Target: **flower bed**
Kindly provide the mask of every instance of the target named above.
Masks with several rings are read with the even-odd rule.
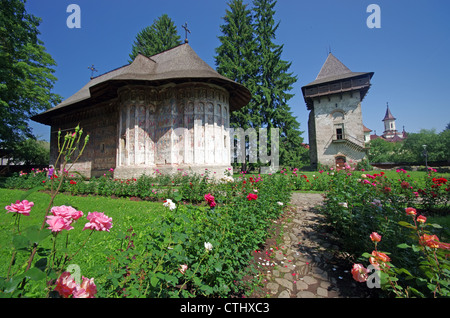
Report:
[[[30,189],[19,202],[13,202],[5,208],[16,217],[17,232],[12,238],[12,259],[7,272],[0,281],[1,296],[26,297],[43,297],[47,296],[70,297],[228,297],[232,295],[242,295],[252,287],[243,278],[252,276],[248,265],[253,251],[264,242],[271,222],[279,217],[290,198],[291,190],[326,191],[327,197],[324,213],[341,240],[342,250],[354,256],[364,255],[360,262],[368,259],[382,274],[379,287],[398,296],[416,295],[423,297],[448,295],[448,244],[438,241],[439,226],[426,224],[430,231],[418,226],[424,223],[426,214],[438,212],[447,216],[450,202],[448,180],[431,169],[423,180],[417,180],[404,170],[397,170],[395,176],[388,178],[385,172],[364,173],[348,166],[342,169],[303,173],[296,169],[266,176],[242,174],[234,179],[230,175],[220,180],[213,179],[206,170],[201,176],[183,172],[170,176],[160,174],[156,169],[154,175],[125,180],[114,179],[111,172],[101,177],[87,180],[76,174],[70,174],[64,169],[80,140],[81,132],[66,135],[60,150],[64,160],[62,171],[38,170],[19,174],[6,180],[5,185],[10,188]],[[109,197],[128,197],[159,202],[166,211],[142,225],[133,227],[133,222],[118,224],[105,214],[95,211],[78,211],[75,207],[53,206],[55,197],[60,191],[75,195],[93,195]],[[84,214],[88,221],[80,231],[116,233],[120,238],[120,247],[110,252],[105,266],[98,269],[96,280],[102,284],[97,287],[93,278],[76,278],[66,273],[70,261],[80,250],[72,251],[66,234],[65,248],[61,248],[61,235],[78,229],[74,225]],[[25,201],[27,195],[38,190],[44,190],[51,195],[41,228],[37,225],[21,233],[19,221],[33,213],[33,203]],[[363,264],[357,263],[352,272],[356,280],[367,283],[370,274]],[[15,265],[16,258],[26,252],[31,253],[25,267]],[[404,208],[415,206],[422,215],[412,221]],[[381,236],[384,252],[366,253],[374,242],[381,243]],[[42,248],[42,242],[53,241],[53,248]],[[411,238],[411,230],[419,231]],[[83,247],[85,243],[77,242],[76,246]],[[96,260],[102,265],[106,260]],[[418,246],[413,237],[418,237]],[[371,240],[366,239],[371,232]]]
[[[233,294],[242,294],[250,287],[242,284],[242,278],[246,273],[252,251],[265,241],[267,234],[267,229],[273,220],[279,217],[285,204],[290,201],[290,191],[284,178],[278,175],[264,177],[264,179],[244,176],[232,182],[222,183],[209,183],[208,191],[200,204],[194,205],[182,200],[181,192],[173,192],[172,198],[160,203],[166,208],[166,212],[155,219],[149,221],[144,230],[135,231],[130,227],[130,232],[123,240],[123,248],[108,257],[109,267],[104,269],[102,276],[94,279],[102,282],[102,286],[95,286],[96,297],[168,297],[225,296]],[[9,286],[10,293],[5,293],[15,297],[32,295],[40,297],[55,295],[54,291],[60,292],[56,296],[69,297],[87,296],[81,290],[83,283],[75,284],[63,270],[70,262],[71,249],[56,249],[45,252],[37,261],[38,264],[54,259],[57,267],[31,267],[23,275],[31,270],[38,274],[22,288],[19,284],[15,286]],[[45,217],[46,227],[31,234],[42,236],[41,244],[46,240],[56,240],[66,232],[74,231],[73,223],[84,215],[88,219],[83,229],[92,231],[105,230],[115,234],[111,240],[119,233],[128,230],[97,212],[82,212],[67,206],[52,207],[49,215]],[[7,206],[10,213],[15,212],[23,218],[33,211],[32,203],[23,202]],[[13,238],[16,242],[23,241],[23,245],[14,245],[17,249],[33,251],[33,246],[25,233],[22,239]],[[36,285],[51,287],[36,294]],[[90,279],[90,291],[94,290],[92,277]],[[18,209],[24,205],[23,213],[17,213]],[[85,285],[89,281],[85,278]]]
[[[384,172],[374,174],[356,173],[344,170],[335,174],[330,181],[330,189],[327,194],[326,205],[323,212],[341,240],[343,250],[354,256],[363,255],[358,261],[369,260],[380,277],[378,287],[386,291],[388,295],[403,297],[417,296],[422,297],[448,297],[450,277],[448,255],[449,244],[439,242],[438,236],[442,228],[435,224],[427,224],[427,232],[423,226],[427,217],[437,212],[449,216],[449,201],[447,179],[437,176],[435,170],[430,170],[424,181],[420,183],[411,179],[407,171],[397,170],[398,178],[387,178]],[[353,269],[354,279],[364,282],[373,282],[373,275],[359,262]],[[382,235],[383,250],[390,252],[380,253],[376,248],[371,255],[366,252],[372,248],[374,242],[379,243]],[[434,247],[423,243],[425,236],[434,237]],[[413,219],[415,224],[411,224],[411,215],[416,215],[419,210],[422,216]],[[416,211],[412,206],[421,207]],[[415,235],[411,235],[411,230],[416,231]],[[372,232],[371,240],[367,239]],[[368,284],[372,289],[374,284]],[[435,194],[430,196],[431,191]]]
[[[69,160],[78,148],[80,156],[88,138],[81,142],[82,130],[78,129],[73,133],[68,133],[59,144],[62,163],[61,171],[50,170],[34,171],[14,177],[6,182],[6,186],[32,190],[24,193],[21,199],[6,206],[6,217],[12,213],[15,219],[16,233],[10,238],[12,242],[11,260],[6,273],[1,273],[0,294],[4,297],[194,297],[202,296],[219,297],[245,294],[249,287],[241,280],[250,270],[248,265],[254,251],[266,240],[268,228],[273,220],[277,219],[290,199],[290,186],[282,175],[263,176],[242,176],[234,180],[230,176],[216,182],[209,179],[207,173],[200,176],[189,176],[185,174],[169,177],[160,175],[129,180],[115,180],[109,175],[87,181],[68,173],[65,166],[75,163],[77,158]],[[161,203],[167,210],[137,230],[132,225],[125,229],[123,224],[117,224],[106,212],[90,211],[80,211],[74,207],[65,205],[54,205],[56,196],[62,191],[77,194],[92,194],[108,196],[135,196],[146,199],[166,199]],[[77,264],[70,263],[85,246],[93,232],[121,235],[122,246],[108,257],[108,267],[98,269],[98,278],[77,277]],[[50,194],[48,206],[43,215],[42,223],[21,230],[21,220],[40,211],[34,211],[34,203],[26,200],[29,195],[41,189]],[[90,231],[84,242],[70,242],[69,235],[73,231]],[[87,221],[82,229],[75,225],[85,216]],[[114,241],[112,237],[105,240],[104,249],[110,248],[108,243]],[[105,260],[90,260],[102,265]],[[100,287],[93,280],[103,282]]]

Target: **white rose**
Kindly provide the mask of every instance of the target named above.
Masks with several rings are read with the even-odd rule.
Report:
[[[210,242],[206,242],[205,241],[204,246],[207,251],[211,251],[213,247],[211,243]]]

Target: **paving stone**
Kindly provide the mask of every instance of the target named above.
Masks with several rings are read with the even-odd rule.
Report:
[[[293,283],[286,279],[282,278],[275,278],[275,281],[282,286],[289,289],[289,290],[293,290]]]
[[[288,266],[288,267],[286,267],[287,265],[282,264],[282,265],[279,269],[280,272],[284,273],[288,273],[292,271],[292,268]]]
[[[301,291],[299,292],[298,292],[296,296],[298,297],[296,298],[316,298],[316,295],[313,293],[309,291]]]
[[[323,287],[318,287],[316,293],[318,295],[324,297],[328,297],[328,293],[327,289],[321,288]]]
[[[324,288],[328,290],[330,288],[331,288],[332,285],[330,281],[326,280],[327,281],[323,280],[320,283],[320,287]]]
[[[278,298],[290,298],[291,294],[288,290],[286,290],[282,291],[279,295]]]
[[[309,286],[303,281],[298,281],[297,280],[296,285],[297,290],[304,290],[308,289]]]
[[[276,294],[277,293],[279,288],[279,284],[275,283],[268,283],[266,286],[270,291],[272,294]]]
[[[314,278],[310,276],[305,276],[304,278],[303,276],[303,280],[306,284],[310,285],[318,283],[317,279]]]

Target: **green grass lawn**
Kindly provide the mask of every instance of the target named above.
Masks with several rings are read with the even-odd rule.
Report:
[[[141,201],[131,201],[125,198],[117,199],[95,196],[81,197],[59,194],[55,200],[54,205],[70,205],[84,212],[84,216],[75,223],[73,230],[60,232],[57,239],[60,247],[64,246],[66,235],[69,234],[69,252],[73,253],[78,250],[88,236],[90,231],[82,231],[88,212],[103,212],[113,219],[113,226],[110,232],[94,232],[89,238],[86,245],[70,263],[79,265],[83,276],[90,277],[95,277],[99,270],[108,266],[107,258],[121,245],[121,241],[118,237],[132,226],[136,233],[135,243],[146,233],[146,226],[159,214],[164,213],[164,206],[160,203]],[[11,239],[18,229],[14,225],[14,218],[12,213],[7,213],[4,209],[0,216],[0,276],[5,275],[11,256]],[[35,203],[29,216],[21,216],[20,227],[22,231],[32,225],[41,225],[50,197],[47,193],[33,192],[26,199]],[[22,197],[25,192],[20,190],[14,190],[0,189],[0,207],[4,208]],[[51,236],[41,243],[43,247],[51,248]],[[21,261],[25,262],[25,256],[30,254],[24,254]]]

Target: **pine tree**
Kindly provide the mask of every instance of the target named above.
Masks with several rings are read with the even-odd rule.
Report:
[[[177,32],[175,25],[171,18],[166,14],[164,14],[155,20],[151,26],[147,26],[138,33],[132,47],[132,51],[129,55],[130,59],[129,62],[131,63],[139,53],[140,53],[146,56],[151,56],[157,54],[181,44],[180,37]]]

